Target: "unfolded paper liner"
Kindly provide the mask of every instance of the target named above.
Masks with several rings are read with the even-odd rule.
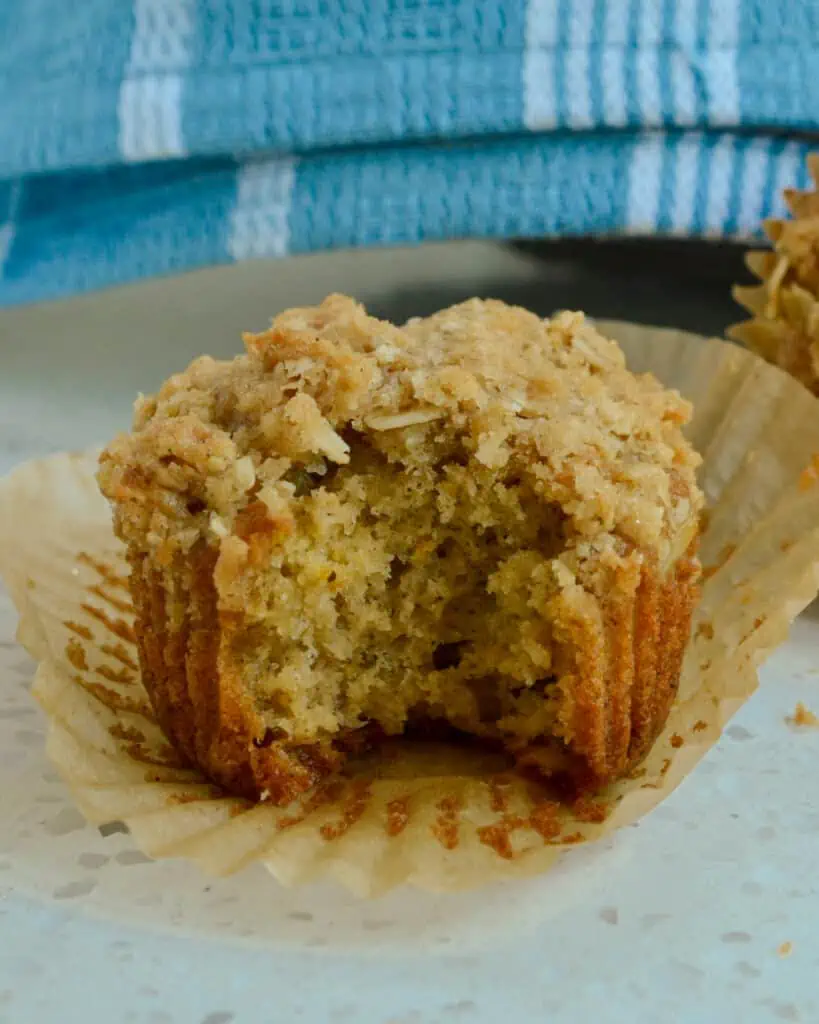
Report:
[[[109,511],[95,484],[96,454],[62,455],[22,466],[0,484],[0,571],[20,611],[19,639],[39,662],[33,692],[49,717],[48,751],[85,816],[96,824],[122,820],[148,856],[188,858],[209,874],[225,874],[259,860],[285,885],[331,876],[361,895],[376,895],[402,882],[434,890],[453,890],[545,871],[573,844],[602,836],[639,818],[668,796],[717,740],[723,725],[757,687],[756,666],[785,638],[790,622],[817,594],[819,578],[819,401],[784,373],[737,347],[682,332],[603,322],[601,330],[621,342],[633,371],[650,371],[695,402],[689,437],[705,458],[700,477],[709,507],[700,550],[707,572],[677,699],[667,726],[640,770],[596,799],[560,807],[507,770],[496,757],[442,746],[396,743],[285,809],[229,797],[180,761],[159,730],[139,678],[124,560],[111,530]]]

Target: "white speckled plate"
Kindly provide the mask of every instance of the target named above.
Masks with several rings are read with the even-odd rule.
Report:
[[[649,818],[596,846],[576,851],[547,877],[447,897],[403,890],[363,903],[333,885],[281,890],[257,869],[226,880],[209,881],[179,862],[148,863],[123,832],[101,833],[82,822],[43,756],[43,719],[26,691],[33,667],[13,640],[15,617],[9,599],[0,593],[0,1021],[30,1024],[57,1021],[221,1024],[294,1021],[363,1024],[495,1024],[500,1021],[680,1022],[819,1021],[816,854],[819,844],[819,730],[795,730],[784,721],[799,700],[819,712],[819,616],[813,608],[797,623],[791,639],[762,670],[762,686],[693,776]],[[461,283],[481,275],[483,293],[492,274],[507,282],[532,274],[517,258],[466,246],[400,258],[397,269],[379,269],[369,254],[325,259],[284,272],[273,289],[259,266],[209,275],[205,289],[193,276],[54,307],[0,313],[0,341],[17,341],[0,374],[0,468],[69,445],[80,447],[104,438],[125,419],[126,393],[151,386],[201,348],[229,352],[241,326],[258,327],[261,314],[293,301],[311,300],[332,289],[386,294],[400,282],[436,280],[444,270]],[[294,295],[293,273],[311,282]]]

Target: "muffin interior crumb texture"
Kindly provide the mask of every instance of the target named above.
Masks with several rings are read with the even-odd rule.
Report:
[[[698,459],[679,430],[690,412],[684,400],[649,377],[631,375],[616,344],[601,337],[578,313],[545,320],[498,302],[474,300],[399,328],[370,317],[353,300],[333,295],[317,308],[290,310],[262,334],[245,336],[246,354],[224,363],[203,356],[138,405],[135,430],[113,442],[102,457],[100,479],[137,579],[153,579],[171,637],[184,635],[184,649],[153,662],[146,637],[143,672],[187,675],[190,701],[236,703],[254,758],[268,746],[280,751],[323,751],[329,759],[358,735],[394,735],[438,721],[515,750],[553,747],[595,760],[579,709],[590,649],[582,641],[611,625],[612,594],[631,610],[623,635],[633,638],[635,601],[648,571],[671,582],[696,535],[701,499],[693,478]],[[197,657],[207,648],[216,695],[195,697],[191,682]],[[615,673],[619,656],[608,639],[599,655]],[[615,702],[604,686],[587,700]],[[201,737],[190,740],[188,753],[201,758]],[[214,730],[224,734],[226,714],[216,712]]]

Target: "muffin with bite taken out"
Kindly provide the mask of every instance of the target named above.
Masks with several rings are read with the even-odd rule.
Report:
[[[594,790],[633,770],[665,724],[676,690],[698,588],[697,534],[702,498],[694,480],[698,457],[681,434],[689,406],[651,377],[630,374],[620,350],[577,313],[546,320],[500,302],[473,300],[399,327],[372,317],[348,297],[330,296],[319,307],[286,311],[264,333],[245,336],[246,353],[226,363],[203,356],[138,405],[133,431],[112,441],[100,459],[99,484],[113,506],[116,532],[127,547],[142,675],[162,727],[187,758],[229,791],[286,805],[364,747],[438,723],[509,753],[521,765],[544,776],[567,776],[580,790]]]

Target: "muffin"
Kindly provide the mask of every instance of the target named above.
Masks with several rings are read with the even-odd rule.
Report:
[[[729,334],[772,363],[792,374],[815,394],[819,395],[819,153],[809,157],[808,166],[816,186],[814,191],[785,190],[785,199],[793,216],[792,220],[771,219],[763,226],[773,245],[773,250],[750,252],[746,260],[748,267],[762,281],[759,285],[734,288],[734,298],[752,314],[752,319],[731,328]]]
[[[523,769],[592,791],[634,770],[662,728],[675,695],[698,587],[697,535],[702,499],[694,478],[699,459],[681,433],[690,411],[679,395],[627,370],[620,349],[574,312],[547,320],[499,302],[473,300],[399,327],[372,317],[351,299],[332,295],[318,307],[285,311],[265,333],[245,335],[246,353],[228,362],[202,357],[137,406],[133,432],[115,439],[100,457],[99,484],[113,506],[115,530],[127,548],[143,680],[163,729],[181,752],[215,782],[237,794],[284,805],[384,738],[442,732],[503,750]]]

